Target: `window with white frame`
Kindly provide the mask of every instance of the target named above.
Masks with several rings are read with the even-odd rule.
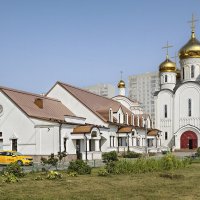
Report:
[[[188,116],[191,117],[192,115],[192,100],[190,99],[188,99]]]
[[[167,118],[167,113],[168,115],[167,110],[167,105],[164,105],[164,117]]]
[[[194,78],[194,74],[195,66],[193,64],[191,67],[191,78]]]

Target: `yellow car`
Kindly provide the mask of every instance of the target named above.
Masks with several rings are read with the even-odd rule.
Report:
[[[16,162],[19,164],[17,165],[32,165],[33,163],[33,158],[30,156],[26,156],[21,154],[21,153],[14,151],[0,151],[0,164],[4,165]]]

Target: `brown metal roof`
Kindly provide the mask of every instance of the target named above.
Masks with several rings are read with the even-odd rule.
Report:
[[[29,116],[31,117],[48,120],[59,120],[64,121],[64,115],[73,116],[75,116],[72,112],[59,101],[55,99],[40,95],[17,90],[4,87],[0,87],[0,90],[11,100],[24,112]],[[43,106],[41,109],[37,104],[36,106],[35,100],[40,98],[43,104]]]
[[[134,127],[132,126],[123,126],[125,127],[120,127],[117,132],[118,133],[128,133],[132,132],[132,131]]]
[[[121,106],[123,113],[125,114],[127,112],[129,116],[131,113],[128,109],[118,102],[114,100],[98,95],[90,92],[86,90],[69,85],[65,83],[57,82],[60,85],[70,93],[82,103],[98,116],[104,121],[108,122],[108,116],[109,110],[111,107],[113,112],[117,112]],[[104,113],[107,112],[107,114]]]
[[[94,126],[95,125],[83,125],[81,126],[75,127],[73,130],[72,134],[81,133],[90,133],[92,129]]]
[[[147,134],[149,136],[157,136],[160,131],[157,129],[151,129],[153,130],[149,130]]]

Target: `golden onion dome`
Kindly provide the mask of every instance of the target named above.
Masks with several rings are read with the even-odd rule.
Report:
[[[194,31],[192,31],[191,39],[180,49],[179,53],[179,57],[180,59],[191,58],[200,58],[200,42],[196,39]]]
[[[120,80],[118,84],[118,88],[125,88],[125,82],[122,80]]]
[[[176,64],[169,59],[167,55],[167,57],[166,60],[160,64],[159,69],[160,72],[176,72]]]

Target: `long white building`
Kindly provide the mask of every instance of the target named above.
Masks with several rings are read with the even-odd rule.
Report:
[[[143,113],[143,109],[139,106],[137,102],[132,101],[125,96],[125,83],[121,80],[118,85],[119,91],[119,95],[112,99],[100,96],[85,90],[60,82],[56,83],[45,96],[39,95],[0,86],[0,148],[6,150],[16,150],[26,154],[34,156],[34,160],[39,160],[41,156],[47,156],[52,153],[56,154],[63,151],[67,153],[67,159],[73,159],[79,158],[84,160],[101,159],[102,152],[116,151],[121,152],[129,150],[144,153],[146,144],[148,144],[150,150],[157,150],[161,143],[158,130],[152,130],[150,126],[150,117]],[[146,123],[147,129],[145,127]]]

